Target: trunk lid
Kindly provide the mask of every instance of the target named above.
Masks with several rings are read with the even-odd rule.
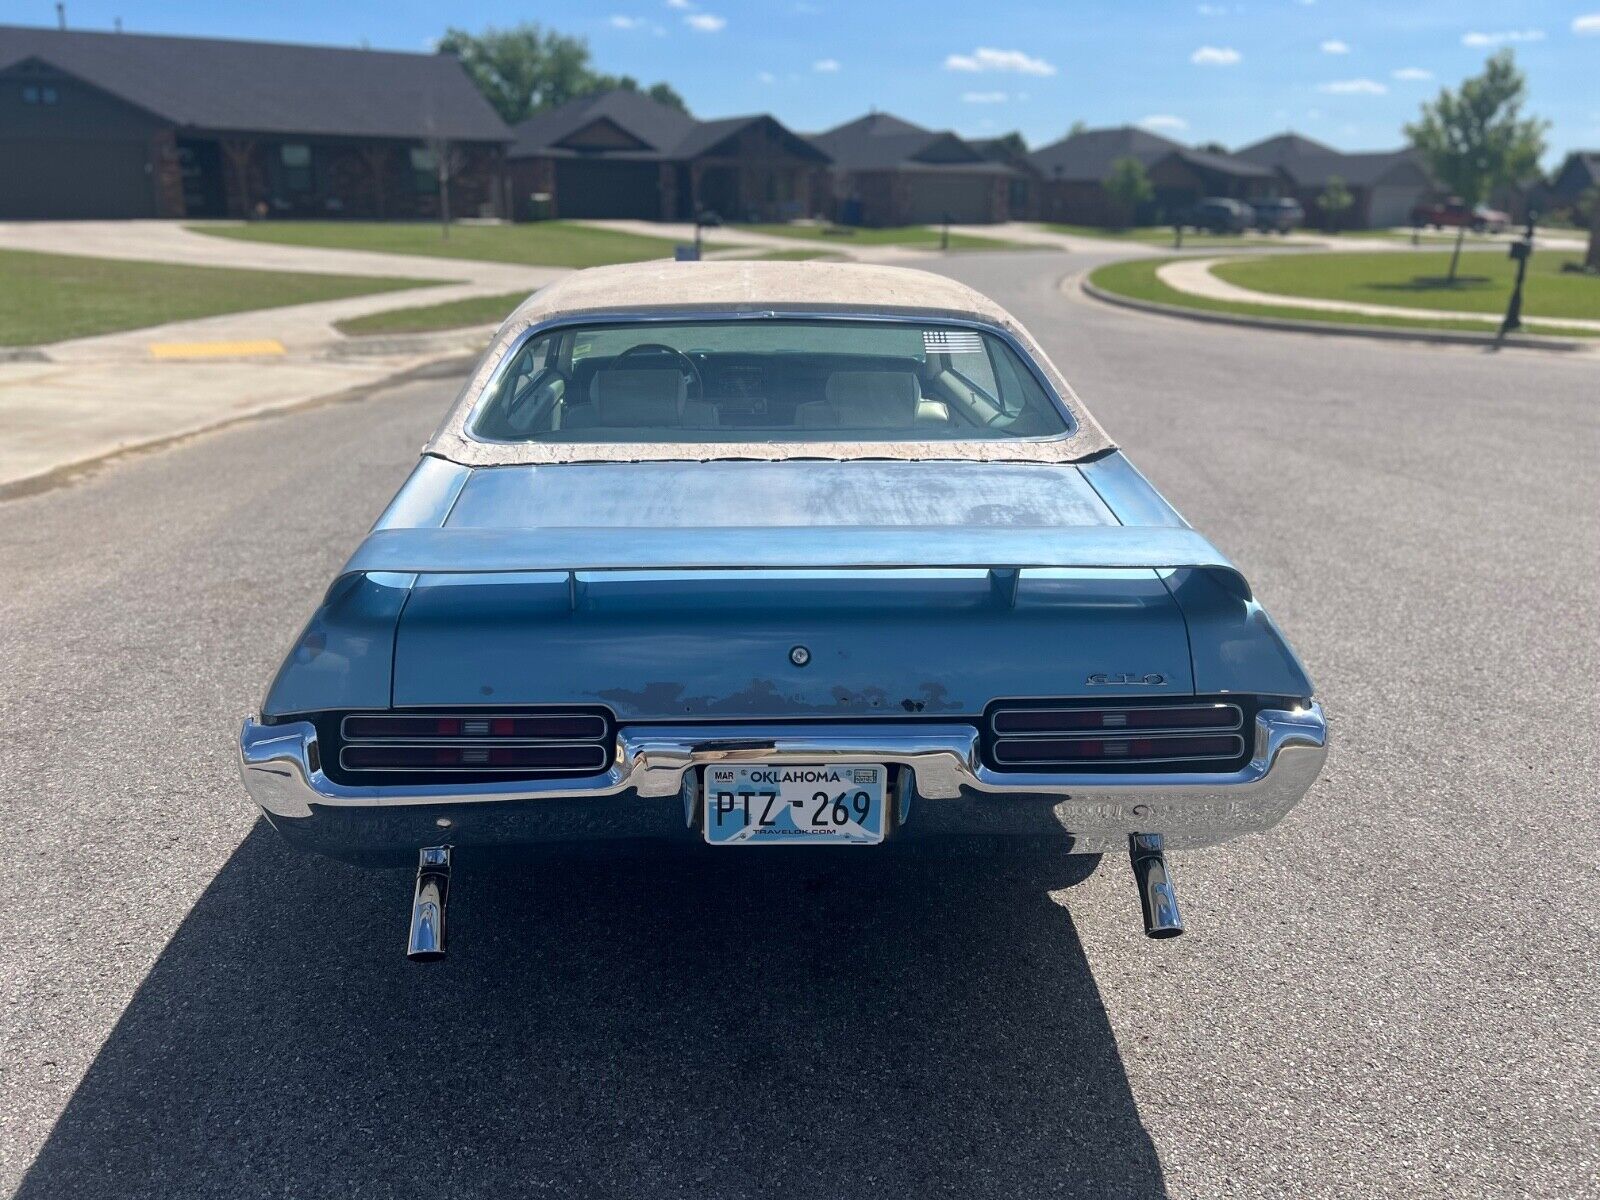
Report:
[[[1192,676],[1184,619],[1155,568],[1141,567],[1025,569],[1010,593],[987,570],[968,568],[582,571],[544,570],[419,574],[395,634],[394,703],[398,706],[606,704],[623,720],[978,715],[991,700],[1007,697],[1191,694]],[[959,529],[1001,542],[1021,530],[1116,527],[1117,519],[1072,466],[957,462],[787,462],[635,463],[500,467],[474,471],[447,519],[446,530],[586,530],[600,544],[644,529],[669,540],[675,529],[771,529],[775,538],[813,537],[820,552],[858,528]]]

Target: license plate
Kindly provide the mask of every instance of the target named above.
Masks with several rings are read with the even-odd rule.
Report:
[[[705,839],[713,845],[778,844],[875,844],[883,841],[887,767],[872,764],[784,765],[751,764],[707,767],[704,772]]]

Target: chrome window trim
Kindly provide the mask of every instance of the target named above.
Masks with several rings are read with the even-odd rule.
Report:
[[[507,344],[460,426],[463,439],[485,445],[561,445],[584,446],[604,443],[543,441],[538,439],[499,439],[480,435],[477,428],[489,398],[495,395],[511,364],[529,339],[560,329],[627,324],[648,325],[772,320],[815,321],[854,324],[863,323],[953,327],[991,334],[1009,346],[1055,408],[1066,426],[1063,432],[1046,436],[1002,438],[976,436],[950,440],[996,444],[1050,444],[1069,440],[1080,431],[1079,422],[1029,350],[1012,333],[999,325],[970,318],[805,310],[763,310],[753,311],[719,309],[671,313],[627,311],[612,313],[588,313],[552,318],[523,330]],[[716,445],[687,438],[657,443],[663,445]],[[929,438],[875,439],[884,444],[927,442]],[[801,441],[782,444],[803,447],[812,443]],[[876,442],[862,440],[851,444],[872,445]],[[816,442],[842,440],[830,437]]]

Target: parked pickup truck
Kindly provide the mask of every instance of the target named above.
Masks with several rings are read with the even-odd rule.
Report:
[[[1415,226],[1441,229],[1464,227],[1479,233],[1501,233],[1511,224],[1509,214],[1484,205],[1468,206],[1457,198],[1444,201],[1419,205],[1412,210],[1411,223]]]

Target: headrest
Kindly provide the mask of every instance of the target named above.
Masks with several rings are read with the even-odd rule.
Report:
[[[840,371],[830,374],[825,385],[825,400],[837,413],[839,426],[843,428],[890,428],[909,427],[915,423],[920,395],[920,384],[913,371],[875,371]]]
[[[685,376],[675,367],[670,368],[606,369],[595,373],[591,390],[599,423],[606,426],[631,427],[680,426],[687,390]]]

